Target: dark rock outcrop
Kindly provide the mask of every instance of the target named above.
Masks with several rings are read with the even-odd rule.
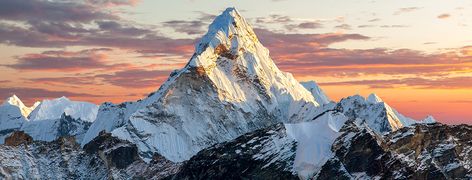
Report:
[[[136,145],[124,140],[122,140],[112,136],[111,133],[107,133],[102,131],[96,138],[84,146],[85,151],[90,154],[98,154],[107,164],[107,166],[114,167],[119,169],[123,169],[127,167],[135,161],[140,160],[138,152]]]
[[[33,140],[32,137],[22,131],[14,131],[12,134],[7,137],[6,137],[5,141],[5,145],[13,146],[17,146],[23,144],[31,144]]]
[[[374,133],[367,128],[350,124],[344,127],[344,133],[333,146],[335,157],[325,164],[320,172],[315,177],[322,179],[329,177],[333,173],[342,174],[342,178],[365,178],[370,179],[376,177],[384,179],[467,179],[472,178],[472,127],[465,125],[455,126],[451,126],[440,124],[425,124],[404,128],[382,137]]]
[[[287,137],[285,131],[283,124],[278,124],[271,127],[249,133],[229,142],[216,145],[212,147],[203,150],[182,165],[180,172],[175,175],[167,179],[299,179],[291,170],[291,168],[295,155],[296,143]],[[276,148],[275,144],[279,145]]]

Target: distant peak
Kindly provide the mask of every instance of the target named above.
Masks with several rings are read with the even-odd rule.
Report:
[[[315,81],[311,80],[310,81],[300,82],[303,86],[304,84],[304,87],[309,88],[318,88],[318,85]]]
[[[240,16],[239,11],[234,7],[229,7],[221,14],[228,14],[233,16],[233,17],[237,15],[238,16]]]
[[[23,107],[24,106],[23,102],[19,99],[19,97],[14,94],[11,97],[7,98],[3,104],[7,104],[14,105],[19,107]]]
[[[434,116],[428,115],[425,119],[420,122],[428,124],[432,123],[436,123],[437,122],[435,118],[433,117]]]
[[[324,92],[318,85],[315,81],[311,80],[312,81],[301,82],[301,83],[307,90],[311,92],[311,93],[314,97],[316,101],[320,104],[327,104],[331,101],[327,95]]]
[[[59,98],[57,98],[57,100],[70,101],[67,97],[63,96]]]
[[[375,104],[376,103],[384,102],[383,101],[379,96],[374,93],[373,93],[369,95],[367,99],[368,102],[373,103]]]

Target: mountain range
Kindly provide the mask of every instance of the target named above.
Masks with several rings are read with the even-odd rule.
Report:
[[[106,102],[99,106],[85,102],[72,101],[64,97],[35,103],[33,107],[26,107],[17,96],[13,95],[0,106],[0,149],[0,177],[4,179],[231,179],[460,179],[472,178],[472,127],[465,125],[450,126],[438,123],[430,115],[423,120],[415,120],[401,114],[375,94],[371,94],[367,98],[357,95],[344,98],[338,102],[332,101],[314,81],[299,83],[290,73],[282,72],[270,57],[269,50],[261,44],[251,26],[235,8],[228,8],[211,23],[208,31],[195,46],[195,52],[183,69],[173,71],[159,89],[141,100],[116,104]]]

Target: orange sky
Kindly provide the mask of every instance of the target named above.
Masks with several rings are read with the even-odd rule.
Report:
[[[118,102],[137,100],[158,89],[159,85],[164,82],[172,70],[182,68],[193,53],[195,43],[206,31],[208,25],[216,15],[229,6],[236,6],[253,26],[261,42],[271,51],[271,56],[281,70],[294,74],[299,81],[316,80],[333,101],[355,94],[367,95],[374,92],[403,114],[419,119],[431,114],[441,122],[452,124],[465,123],[472,124],[472,89],[472,4],[462,1],[439,1],[394,3],[390,2],[318,1],[305,0],[287,1],[262,0],[257,2],[245,0],[234,2],[215,3],[209,0],[180,2],[120,0],[102,1],[79,1],[72,3],[33,0],[29,2],[6,0],[0,3],[4,8],[0,14],[0,97],[5,98],[14,93],[29,104],[41,99],[67,96],[74,100],[90,101],[99,104],[105,101]]]

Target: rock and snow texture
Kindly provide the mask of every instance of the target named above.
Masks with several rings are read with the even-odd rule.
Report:
[[[23,124],[19,130],[24,132],[31,136],[33,140],[46,141],[50,142],[55,140],[61,137],[75,137],[76,142],[82,142],[84,136],[86,132],[89,128],[92,122],[84,121],[79,119],[75,119],[70,116],[63,114],[59,119],[50,119],[35,121],[30,121]]]
[[[99,108],[96,119],[90,127],[88,131],[87,131],[81,144],[83,146],[89,142],[97,136],[98,136],[101,131],[110,132],[117,128],[122,127],[126,123],[130,116],[138,110],[143,108],[149,105],[157,99],[157,98],[161,94],[157,93],[152,93],[147,98],[134,102],[124,102],[118,105],[107,102],[102,104]],[[167,83],[163,83],[165,84],[160,87],[165,87]]]
[[[34,121],[52,119],[60,119],[63,113],[75,119],[80,119],[84,121],[91,122],[95,120],[98,110],[98,106],[94,104],[86,102],[72,101],[65,97],[55,99],[51,100],[44,100],[33,110],[29,116],[29,120]]]
[[[82,141],[84,135],[96,115],[98,107],[91,103],[71,101],[64,97],[52,100],[45,100],[40,103],[35,103],[35,105],[31,107],[26,107],[17,96],[14,95],[6,100],[0,107],[0,144],[3,144],[4,138],[14,131],[23,131],[33,137],[34,140],[51,141],[63,136],[74,136],[78,141]],[[28,116],[32,119],[27,118]]]
[[[238,11],[232,8],[227,8],[210,26],[208,32],[196,46],[196,52],[185,67],[181,71],[176,71],[156,94],[156,99],[146,107],[138,109],[127,118],[127,113],[122,113],[127,124],[112,131],[112,135],[128,140],[137,144],[141,152],[142,157],[149,159],[155,151],[170,160],[176,162],[187,160],[200,150],[213,144],[230,140],[248,132],[279,122],[299,122],[309,120],[310,116],[319,105],[309,91],[296,81],[292,75],[280,71],[269,56],[269,51],[261,45],[250,25],[240,15]],[[116,122],[103,122],[110,126],[115,126]],[[96,130],[89,134],[97,134]]]
[[[331,101],[327,95],[325,93],[318,85],[315,81],[309,81],[305,82],[301,82],[301,83],[307,90],[311,92],[311,93],[314,97],[317,102],[321,104],[327,104],[331,102]]]
[[[75,145],[72,139],[60,139],[53,142],[35,142],[32,144],[21,144],[17,146],[0,145],[0,179],[107,179],[107,170],[104,162],[99,159],[98,155],[89,155],[80,150],[80,146]]]
[[[6,102],[1,105],[0,106],[0,144],[4,144],[4,138],[14,131],[19,129],[22,125],[23,123],[27,122],[27,120],[23,115],[20,108],[15,104],[11,104],[9,100],[11,100],[11,98],[9,98]]]

